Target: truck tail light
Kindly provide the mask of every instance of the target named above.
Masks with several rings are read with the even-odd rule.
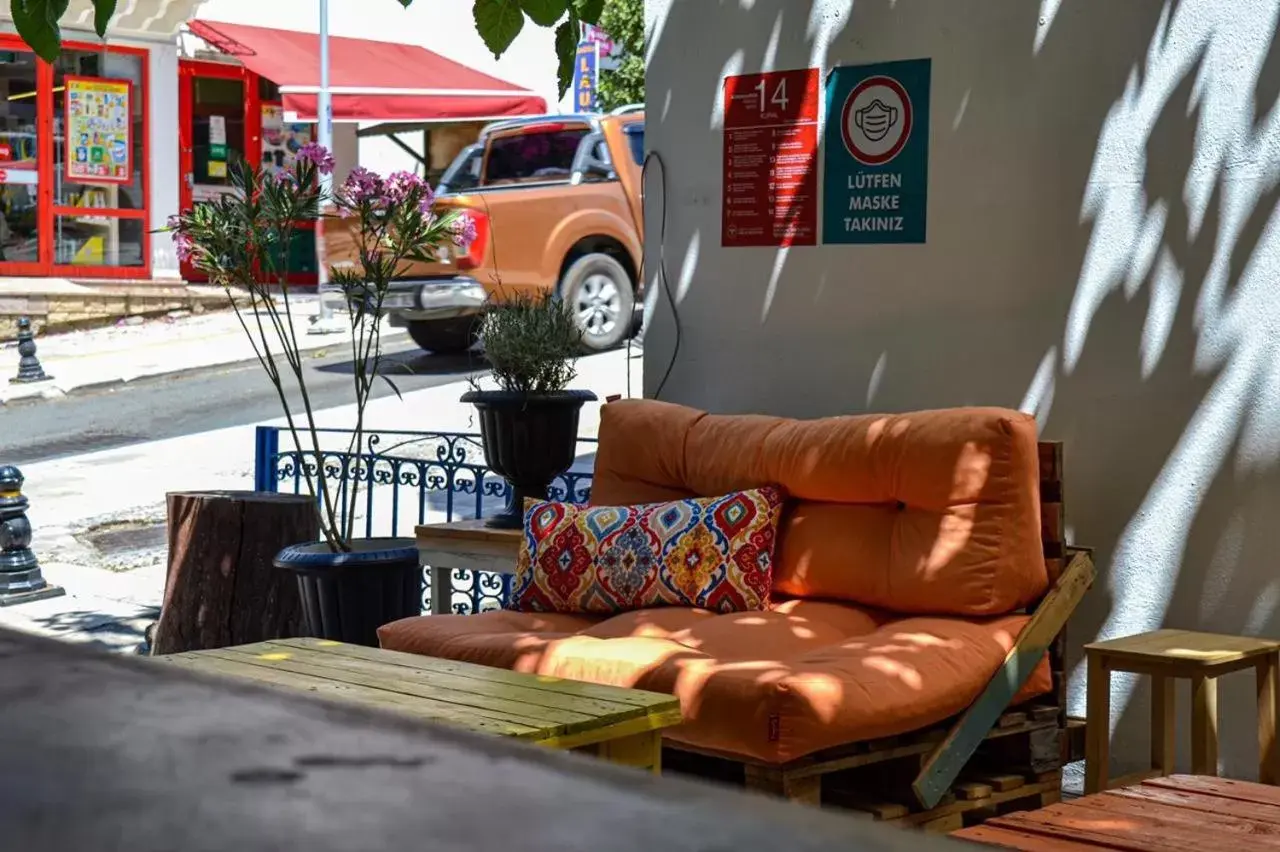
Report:
[[[470,216],[475,224],[476,238],[466,250],[459,250],[456,259],[456,264],[459,270],[475,269],[481,265],[485,256],[489,234],[489,220],[486,214],[473,209],[466,211],[466,215]]]

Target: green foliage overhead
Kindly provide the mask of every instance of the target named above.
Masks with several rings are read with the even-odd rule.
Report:
[[[606,0],[598,24],[624,50],[624,58],[616,71],[601,73],[597,92],[601,110],[606,111],[628,104],[643,103],[645,99],[645,33],[643,0]]]
[[[561,97],[569,88],[573,60],[580,23],[599,24],[604,8],[612,4],[601,0],[473,0],[473,13],[477,31],[496,58],[501,56],[522,30],[526,19],[541,27],[557,26],[555,44],[560,68],[559,81]],[[10,0],[11,15],[20,36],[41,58],[52,63],[59,56],[62,40],[60,24],[68,9],[69,0]],[[93,0],[95,30],[99,36],[105,38],[108,25],[116,10],[117,0]],[[414,0],[397,0],[404,7],[409,7]]]

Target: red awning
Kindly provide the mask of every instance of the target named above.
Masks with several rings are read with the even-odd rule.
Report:
[[[330,85],[334,121],[415,121],[481,119],[546,113],[546,100],[531,92],[449,60],[418,46],[332,36],[330,42]],[[188,25],[191,32],[218,50],[235,57],[251,70],[281,87],[284,111],[296,113],[301,121],[315,120],[319,75],[319,40],[316,34],[193,19]]]

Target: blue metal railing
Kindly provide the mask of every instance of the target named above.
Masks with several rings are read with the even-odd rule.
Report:
[[[413,536],[413,526],[482,517],[498,512],[506,503],[510,485],[486,467],[479,434],[388,430],[366,431],[361,447],[352,447],[353,430],[320,429],[320,451],[294,449],[287,428],[262,426],[256,428],[254,486],[257,491],[300,493],[306,491],[306,477],[321,474],[325,480],[338,483],[335,498],[344,516],[355,500],[356,533],[365,537]],[[510,576],[458,570],[452,574],[451,610],[463,615],[502,607],[509,592]],[[579,453],[572,468],[551,484],[551,498],[583,503],[588,499],[595,440],[579,439]],[[430,613],[432,593],[430,570],[425,570],[423,610]],[[282,434],[288,445],[282,449]]]

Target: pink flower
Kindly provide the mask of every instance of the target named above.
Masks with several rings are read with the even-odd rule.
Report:
[[[338,193],[347,207],[357,207],[364,203],[369,203],[379,207],[384,201],[386,189],[382,178],[375,173],[363,167],[357,166],[351,170]]]
[[[176,253],[180,261],[187,262],[191,260],[195,253],[195,245],[190,235],[180,230],[173,231],[173,237]]]
[[[386,181],[386,194],[391,203],[399,204],[416,197],[423,191],[430,192],[423,180],[416,174],[404,171],[396,171],[389,175]]]
[[[323,174],[327,175],[332,173],[334,169],[334,158],[331,152],[325,147],[316,142],[311,142],[301,148],[296,155],[298,161],[312,164]]]
[[[424,182],[422,188],[422,195],[418,205],[421,213],[426,214],[430,213],[435,201],[434,192],[432,188]]]
[[[477,230],[476,223],[473,217],[464,213],[459,216],[450,223],[450,230],[454,244],[465,251],[477,238]]]

